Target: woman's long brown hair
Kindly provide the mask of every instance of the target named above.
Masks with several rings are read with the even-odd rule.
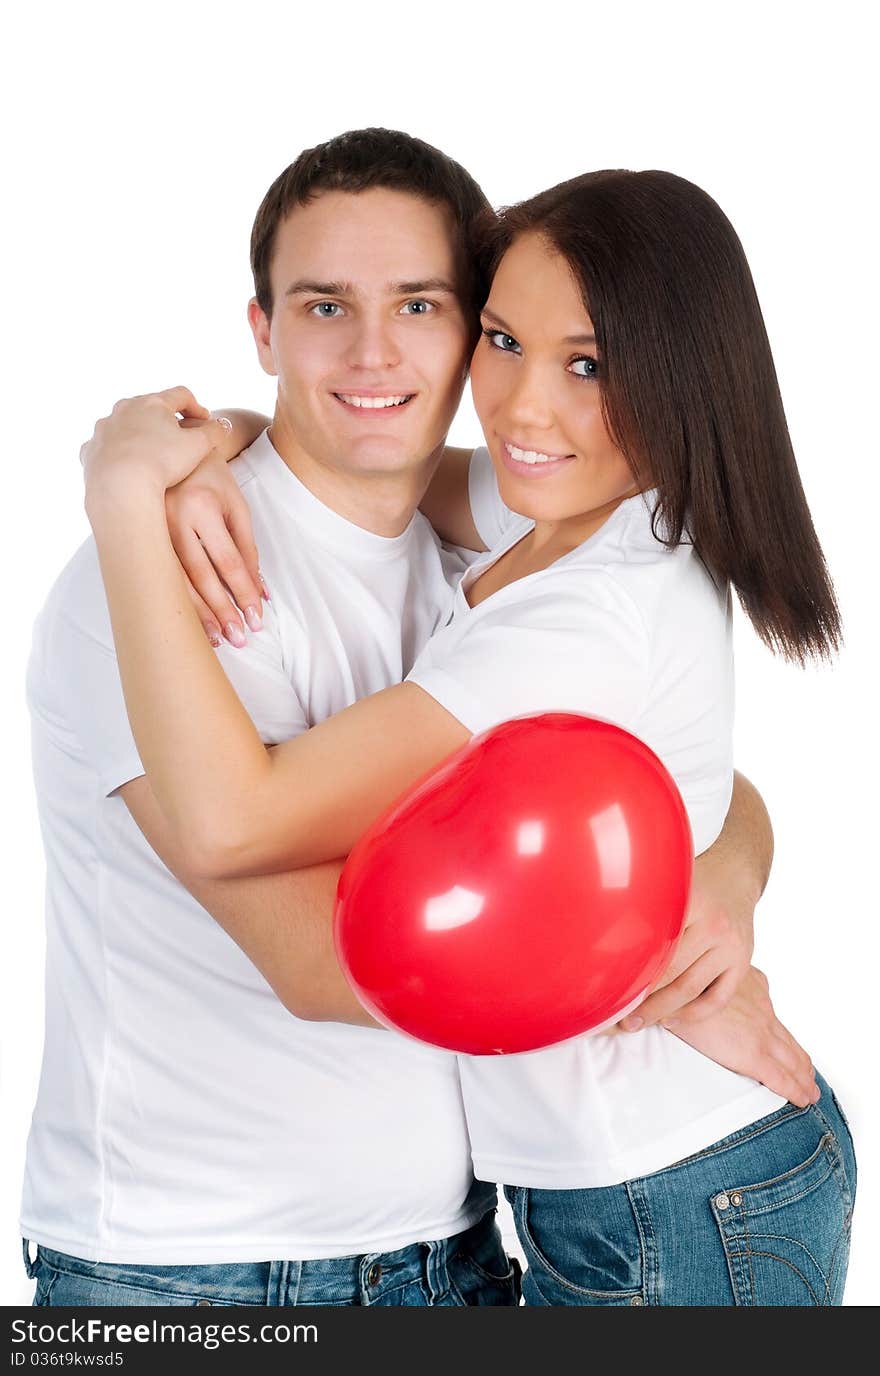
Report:
[[[802,664],[810,656],[829,658],[841,643],[841,619],[824,557],[813,525],[794,456],[765,325],[747,260],[734,228],[715,202],[696,185],[667,172],[610,170],[588,173],[502,211],[487,230],[490,273],[512,242],[523,233],[538,233],[566,259],[577,281],[595,329],[607,427],[637,475],[660,492],[654,531],[668,545],[688,538],[713,576],[731,582],[760,637],[773,649]]]

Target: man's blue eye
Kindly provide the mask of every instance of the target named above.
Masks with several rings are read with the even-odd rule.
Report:
[[[435,309],[434,303],[422,299],[418,299],[406,303],[401,309],[401,313],[407,313],[417,315],[423,315],[429,313]]]
[[[320,302],[312,308],[312,312],[322,318],[335,318],[336,312],[341,312],[342,308],[337,303],[329,302]]]

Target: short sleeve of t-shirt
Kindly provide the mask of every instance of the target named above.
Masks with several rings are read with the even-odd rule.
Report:
[[[68,579],[56,590],[37,627],[29,693],[34,707],[63,725],[95,768],[102,793],[106,796],[145,772],[129,724],[112,635],[110,619],[94,545],[90,542],[76,557]],[[308,729],[308,721],[282,661],[279,627],[271,604],[265,604],[262,631],[247,634],[247,645],[239,650],[227,645],[217,651],[218,658],[266,744],[276,744]]]
[[[632,601],[602,572],[579,571],[576,591],[565,590],[561,580],[548,580],[541,589],[489,608],[493,598],[436,633],[416,662],[407,678],[424,689],[475,735],[513,717],[551,711],[570,711],[600,717],[634,732],[648,686],[648,643],[643,623]]]
[[[472,518],[479,534],[488,550],[503,540],[517,523],[523,523],[524,528],[532,523],[528,519],[510,509],[501,498],[491,457],[487,448],[481,447],[474,450],[469,465],[469,496]]]

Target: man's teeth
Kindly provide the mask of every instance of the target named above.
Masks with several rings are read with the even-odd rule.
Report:
[[[524,450],[508,443],[506,447],[511,457],[517,461],[529,464],[537,464],[553,462],[558,460],[559,456],[548,455],[537,451]]]
[[[384,397],[374,397],[351,395],[339,393],[339,398],[347,404],[364,409],[381,409],[400,405],[410,399],[410,394]]]

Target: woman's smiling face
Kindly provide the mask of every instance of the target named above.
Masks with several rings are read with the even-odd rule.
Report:
[[[640,487],[621,451],[608,433],[602,407],[602,362],[597,353],[593,325],[567,261],[541,235],[528,232],[516,239],[500,261],[482,317],[483,334],[470,366],[473,397],[495,467],[502,499],[514,510],[542,522],[584,522],[591,527]]]

